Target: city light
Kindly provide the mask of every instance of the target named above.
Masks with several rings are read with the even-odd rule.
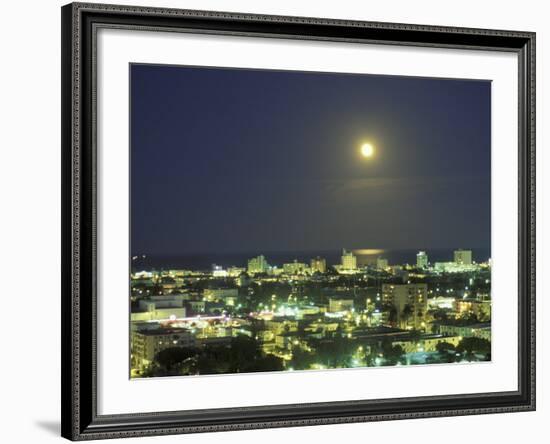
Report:
[[[247,261],[253,268],[249,274],[243,264],[220,264],[207,269],[155,271],[143,270],[132,273],[130,285],[132,302],[131,321],[131,377],[229,373],[255,371],[291,371],[464,362],[490,359],[491,323],[490,266],[487,262],[467,263],[447,262],[443,273],[438,262],[432,264],[426,260],[427,252],[419,254],[422,273],[415,273],[419,266],[411,266],[405,280],[400,273],[408,267],[404,264],[380,271],[378,260],[360,261],[376,252],[387,255],[387,250],[366,249],[343,250],[336,255],[338,263],[333,263],[318,255],[310,260],[294,260],[273,266],[263,254]],[[468,250],[460,250],[456,260],[469,262],[472,256]],[[470,343],[479,348],[469,352]]]

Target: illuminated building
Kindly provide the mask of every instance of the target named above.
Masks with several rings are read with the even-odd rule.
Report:
[[[159,329],[136,331],[132,331],[132,342],[131,346],[132,362],[135,368],[142,368],[153,362],[157,354],[163,350],[174,347],[194,347],[196,344],[195,338],[190,330],[181,328],[173,328],[167,329],[159,328]]]
[[[189,270],[185,270],[180,269],[176,270],[170,270],[169,273],[172,276],[176,278],[182,278],[193,274],[193,271]]]
[[[472,272],[478,270],[480,267],[480,265],[474,264],[461,264],[454,262],[436,262],[433,269],[437,272],[450,273],[457,273]]]
[[[263,255],[260,255],[256,257],[249,260],[248,261],[248,268],[247,266],[248,273],[253,275],[257,273],[265,273],[268,271],[269,267],[268,263]]]
[[[291,275],[305,272],[308,266],[304,263],[300,263],[296,260],[292,261],[294,262],[283,264],[283,272]]]
[[[354,307],[354,300],[349,298],[329,298],[329,304],[328,311],[331,313],[335,313],[348,311],[352,311]]]
[[[427,297],[427,284],[423,283],[418,283],[414,284],[382,284],[382,297],[384,302],[392,304],[396,308],[397,323],[401,328],[411,326],[417,329],[421,328],[428,308]]]
[[[283,268],[275,266],[269,266],[268,271],[268,275],[276,277],[281,275],[284,272]]]
[[[197,336],[196,342],[198,346],[204,347],[207,346],[218,346],[222,345],[227,346],[231,343],[232,335],[227,335],[225,336]]]
[[[491,300],[491,296],[490,293],[480,292],[478,292],[475,296],[476,300],[481,301],[489,301]]]
[[[153,277],[153,273],[149,271],[139,271],[141,272],[137,272],[131,275],[131,277],[133,280],[144,279],[152,279]]]
[[[428,266],[428,257],[425,251],[418,251],[416,258],[417,256],[416,263],[418,268],[427,268]]]
[[[204,313],[206,308],[206,302],[203,300],[196,300],[194,301],[190,301],[187,303],[190,309],[193,313]]]
[[[298,321],[289,319],[284,317],[277,317],[270,320],[266,320],[265,323],[266,328],[275,334],[280,334],[286,332],[296,332],[298,328]]]
[[[184,304],[188,296],[185,294],[178,294],[176,295],[165,295],[153,296],[139,301],[139,310],[131,312],[131,321],[143,321],[164,320],[174,318],[184,318],[187,314]]]
[[[456,299],[453,304],[453,307],[458,316],[463,316],[473,314],[478,320],[483,322],[491,320],[491,300],[486,300],[482,301],[474,299]]]
[[[361,268],[368,266],[375,266],[376,264],[377,258],[381,256],[384,252],[384,250],[380,249],[366,248],[361,249],[355,249],[351,251],[356,258],[356,267]]]
[[[242,273],[246,271],[246,269],[245,268],[237,267],[229,267],[227,270],[229,278],[230,277],[239,277]]]
[[[470,250],[464,250],[460,249],[454,251],[454,262],[459,265],[471,265],[472,263],[472,251]]]
[[[463,316],[474,312],[473,311],[472,308],[473,302],[469,300],[457,299],[455,301],[454,299],[453,307],[458,316]]]
[[[433,352],[437,350],[437,344],[442,343],[449,343],[456,347],[462,339],[462,337],[458,336],[429,335],[421,338],[418,340],[401,340],[392,342],[392,346],[401,346],[405,353],[428,352]]]
[[[325,259],[318,256],[315,258],[311,259],[310,265],[312,273],[313,272],[325,273],[326,271],[326,261]]]
[[[223,269],[223,267],[217,265],[213,265],[213,269],[212,273],[213,277],[227,277],[228,275],[228,271]]]
[[[376,268],[379,270],[384,270],[388,269],[389,265],[388,261],[386,258],[378,257],[376,261]]]
[[[190,297],[190,293],[182,293],[178,294],[153,295],[139,301],[139,306],[141,310],[146,310],[150,303],[153,303],[155,308],[172,308],[183,307],[185,303]]]
[[[344,270],[353,270],[357,269],[357,259],[353,252],[349,251],[349,252],[344,249],[341,258],[341,268]]]
[[[290,350],[294,346],[298,346],[299,342],[298,336],[292,333],[285,332],[275,336],[275,346],[281,349],[286,349]]]
[[[480,323],[469,325],[452,324],[452,323],[447,324],[441,323],[437,324],[437,327],[439,334],[451,336],[470,337],[477,337],[491,341],[491,326],[489,322],[486,323]]]
[[[297,314],[298,317],[302,317],[305,315],[315,315],[319,313],[321,309],[317,306],[311,305],[307,305],[305,306],[299,307]]]
[[[453,297],[435,296],[437,297],[432,298],[429,300],[429,304],[430,308],[435,309],[453,309],[456,299]]]
[[[157,284],[161,286],[162,290],[167,293],[175,289],[178,285],[178,283],[173,277],[169,276],[163,276],[161,277],[157,277]]]
[[[388,312],[376,309],[375,311],[369,314],[368,319],[368,325],[371,327],[377,327],[387,323],[388,321]]]
[[[232,298],[236,299],[238,295],[238,289],[234,288],[217,288],[213,289],[204,289],[204,301],[215,301],[224,300],[228,298]]]

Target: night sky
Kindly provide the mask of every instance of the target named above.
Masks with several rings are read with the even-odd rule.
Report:
[[[490,81],[478,81],[282,71],[204,68],[133,64],[131,68],[131,254],[183,255],[188,254],[328,250],[345,248],[425,249],[490,247]],[[362,158],[359,153],[362,142],[372,142],[376,151],[372,158]]]

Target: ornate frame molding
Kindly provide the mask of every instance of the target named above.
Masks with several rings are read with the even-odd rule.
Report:
[[[78,3],[62,7],[62,338],[62,436],[72,440],[81,440],[326,424],[525,411],[535,410],[535,33],[525,32],[294,17]],[[96,115],[95,56],[96,31],[100,27],[179,32],[203,32],[219,34],[419,46],[505,51],[516,52],[519,60],[520,132],[518,143],[520,163],[519,170],[519,203],[520,227],[518,237],[520,247],[519,268],[519,388],[517,392],[395,399],[380,401],[356,401],[207,410],[98,416],[97,411],[96,363],[96,163],[95,119]]]

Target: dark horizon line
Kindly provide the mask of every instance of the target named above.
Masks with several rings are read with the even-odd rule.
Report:
[[[188,256],[200,256],[209,255],[232,254],[238,255],[251,254],[281,254],[319,252],[332,252],[346,250],[346,251],[365,250],[400,251],[422,251],[427,252],[431,251],[454,250],[491,250],[491,246],[463,246],[431,247],[413,247],[399,248],[367,247],[347,247],[347,246],[335,248],[311,249],[303,249],[281,250],[266,249],[231,251],[221,251],[221,250],[194,252],[183,252],[179,253],[173,252],[166,253],[156,252],[132,252],[131,256],[140,256],[144,255],[149,256],[175,257]]]

